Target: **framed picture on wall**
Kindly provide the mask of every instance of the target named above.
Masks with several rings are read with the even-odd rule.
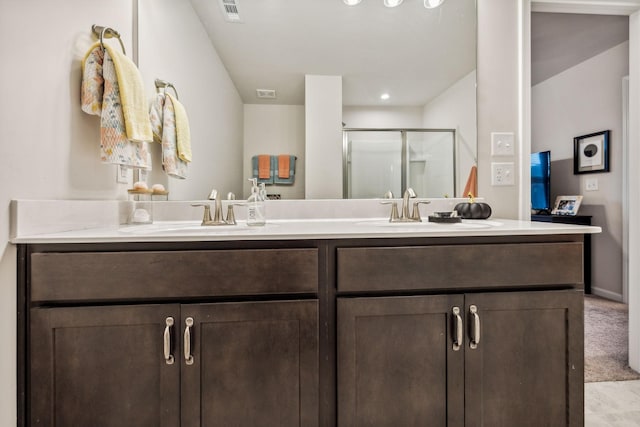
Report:
[[[603,131],[576,137],[574,139],[574,174],[578,174],[604,172],[609,172],[609,148],[610,130]]]
[[[577,195],[575,196],[557,196],[555,201],[554,208],[551,213],[554,215],[576,215],[582,200],[583,196]]]

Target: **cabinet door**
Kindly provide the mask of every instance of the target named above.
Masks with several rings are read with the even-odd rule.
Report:
[[[454,349],[454,338],[462,320],[452,315],[452,307],[459,307],[461,315],[464,311],[462,295],[440,295],[432,296],[357,298],[338,298],[338,345],[338,423],[339,427],[364,426],[463,426],[464,388],[463,382],[464,348]]]
[[[180,363],[167,364],[164,357],[166,319],[170,317],[179,323],[179,305],[160,306],[87,307],[77,308],[36,308],[31,310],[30,363],[30,413],[31,425],[77,427],[124,426],[172,427],[179,425],[179,393]],[[172,353],[177,356],[175,341],[178,335],[175,328],[167,330],[169,338],[173,338]]]
[[[465,301],[470,340],[465,347],[466,358],[465,373],[465,426],[532,426],[583,426],[583,295],[581,291],[550,291],[545,292],[492,293],[467,295]],[[474,332],[476,318],[469,313],[472,305],[477,308],[480,331],[480,340],[475,349],[471,348],[471,338]]]
[[[187,334],[185,329],[185,348],[190,347],[189,361],[182,357],[182,426],[317,426],[319,414],[318,369],[318,300],[303,301],[281,301],[207,304],[182,306],[183,328],[187,322],[193,322]]]

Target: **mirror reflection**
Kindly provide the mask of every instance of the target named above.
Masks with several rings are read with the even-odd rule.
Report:
[[[415,130],[411,129],[385,130],[358,130],[344,129],[344,193],[347,198],[376,198],[390,190],[397,198],[410,188],[425,198],[453,197],[456,186],[456,176],[455,129],[437,129]]]
[[[419,196],[429,197],[460,196],[472,168],[476,163],[476,0],[446,0],[439,7],[427,9],[422,0],[406,0],[397,7],[385,7],[383,0],[364,0],[351,7],[342,0],[242,0],[190,0],[192,5],[238,93],[244,108],[242,169],[243,173],[241,188],[247,192],[246,179],[253,174],[252,158],[261,154],[289,154],[297,158],[294,184],[268,185],[268,193],[287,198],[305,198],[305,163],[327,161],[321,158],[306,158],[305,110],[314,100],[305,98],[305,75],[342,76],[342,127],[375,134],[373,130],[415,130],[416,134],[404,135],[405,139],[417,139],[412,143],[405,142],[403,153],[392,152],[380,163],[358,164],[366,177],[384,175],[390,171],[378,168],[397,168],[391,172],[400,182],[398,191],[415,180]],[[370,157],[384,152],[389,141],[377,146],[376,137],[367,143],[361,138],[345,152],[341,164],[330,165],[332,170],[348,179],[350,160],[346,156],[356,150]],[[350,191],[345,183],[344,197],[380,197],[376,190]],[[198,176],[190,176],[182,185],[197,185]],[[434,137],[431,130],[447,130],[444,136]],[[140,38],[147,37],[142,28]]]

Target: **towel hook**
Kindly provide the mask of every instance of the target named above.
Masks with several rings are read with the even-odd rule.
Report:
[[[119,33],[115,30],[109,27],[100,26],[93,24],[92,29],[93,33],[99,38],[100,44],[104,49],[104,43],[103,38],[110,38],[114,37],[117,38],[121,46],[124,55],[126,55],[125,47]]]
[[[176,89],[174,85],[171,83],[167,81],[160,79],[157,78],[155,81],[155,85],[157,90],[162,89],[164,89],[166,94],[166,89],[168,88],[172,88],[176,96],[176,99],[179,99],[179,97]]]

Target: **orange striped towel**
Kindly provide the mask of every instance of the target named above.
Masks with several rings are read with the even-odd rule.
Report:
[[[269,179],[271,174],[271,155],[258,155],[258,179]]]
[[[278,177],[282,179],[286,179],[290,178],[290,156],[288,155],[279,155],[278,158]]]

